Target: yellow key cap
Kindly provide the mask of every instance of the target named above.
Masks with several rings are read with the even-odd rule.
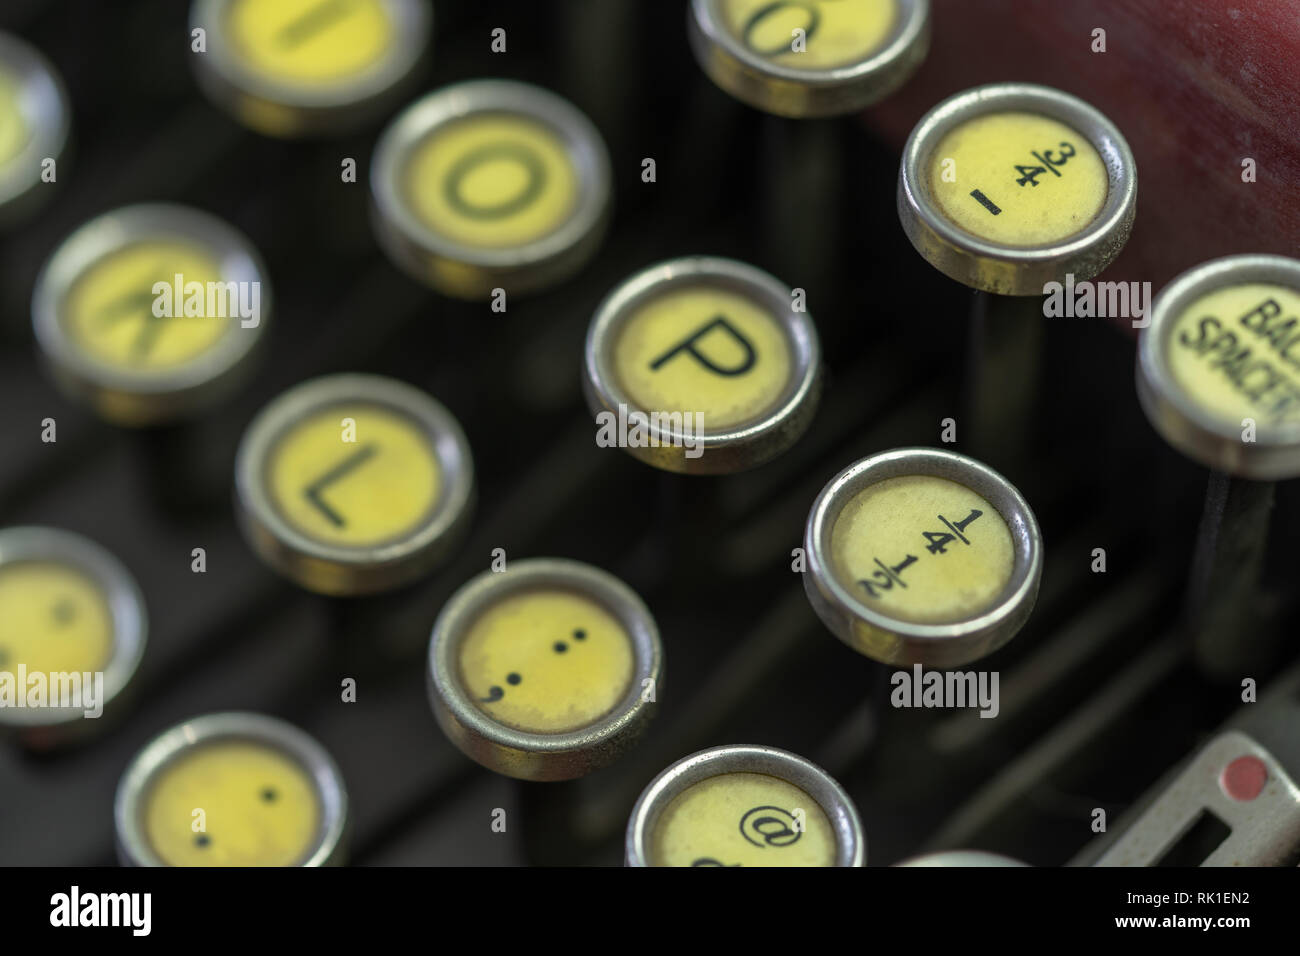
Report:
[[[958,454],[930,449],[902,449],[867,458],[844,470],[826,486],[813,506],[807,525],[805,587],[816,612],[837,636],[863,654],[886,663],[954,667],[990,653],[1017,633],[1033,606],[1041,572],[1041,538],[1032,512],[1014,487],[986,466]]]
[[[595,315],[587,337],[585,386],[601,446],[615,445],[654,466],[673,471],[707,473],[737,471],[763,463],[793,445],[810,423],[820,395],[820,349],[815,326],[804,308],[803,297],[757,269],[731,260],[689,257],[654,266],[628,279],[606,299]]]
[[[37,749],[58,745],[95,729],[107,706],[127,687],[142,656],[147,630],[143,599],[133,579],[120,562],[100,546],[79,535],[44,527],[18,527],[0,530],[0,724],[23,728],[24,743]]]
[[[474,493],[472,460],[466,439],[452,416],[428,395],[395,380],[365,375],[338,375],[318,379],[293,388],[266,407],[245,433],[236,464],[236,480],[242,523],[252,545],[267,562],[306,588],[329,594],[359,594],[396,587],[432,568],[459,539],[469,521]]]
[[[929,475],[910,475],[886,479],[865,487],[845,504],[831,530],[831,558],[834,570],[851,589],[858,582],[874,608],[902,620],[931,623],[965,619],[983,612],[1002,592],[1013,573],[1014,549],[1010,532],[994,506],[970,488],[946,478]],[[876,554],[917,551],[916,529],[926,527],[924,552],[945,556],[943,561],[914,561],[902,572],[882,572]]]
[[[1156,297],[1149,326],[1140,333],[1137,374],[1139,395],[1148,418],[1169,443],[1192,458],[1219,471],[1253,479],[1279,479],[1300,476],[1300,260],[1276,256],[1244,255],[1212,260],[1179,276]]]
[[[31,212],[53,193],[69,131],[69,112],[67,95],[59,78],[45,58],[26,42],[11,34],[0,32],[0,224],[9,225]]]
[[[437,90],[408,107],[381,136],[372,163],[371,185],[380,240],[396,262],[415,277],[448,294],[469,298],[488,297],[496,287],[508,293],[530,291],[556,283],[577,271],[594,252],[605,228],[610,198],[609,160],[598,132],[571,104],[540,88],[506,81],[475,81]]]
[[[624,862],[630,866],[864,866],[866,861],[866,840],[857,810],[843,789],[825,771],[801,757],[771,747],[729,746],[703,751],[677,762],[659,775],[640,796],[629,821]]]
[[[498,772],[523,779],[544,780],[571,779],[608,764],[635,740],[652,714],[662,666],[662,652],[655,623],[641,600],[623,583],[597,568],[553,558],[509,562],[504,572],[489,571],[466,584],[446,605],[434,626],[430,648],[430,695],[437,719],[450,738],[473,759]]]
[[[692,47],[703,69],[716,84],[740,100],[765,111],[788,117],[828,116],[853,112],[876,102],[902,85],[923,62],[930,43],[930,0],[692,0],[690,21]]]
[[[33,321],[38,342],[61,384],[112,423],[136,426],[177,420],[194,414],[223,399],[247,379],[271,311],[272,292],[261,259],[247,238],[216,217],[189,207],[161,204],[124,207],[89,221],[68,237],[44,266],[33,294]]]
[[[1055,119],[1033,112],[1010,111],[982,115],[958,124],[939,140],[931,156],[929,188],[941,211],[959,227],[981,239],[1008,246],[1042,246],[1066,239],[1089,227],[1104,206],[1109,192],[1107,171],[1101,156],[1079,131]],[[949,169],[957,171],[954,176],[944,176]]]
[[[1127,240],[1134,217],[1137,178],[1134,158],[1123,136],[1099,111],[1073,96],[1047,87],[1009,83],[980,87],[957,95],[936,106],[918,123],[905,147],[899,182],[899,209],[904,229],[917,250],[941,272],[976,289],[1004,295],[1041,295],[1048,282],[1062,282],[1069,273],[1078,281],[1091,279],[1112,262]]]
[[[119,855],[125,865],[173,866],[315,866],[340,863],[347,817],[347,795],[339,770],[325,750],[303,731],[276,719],[255,714],[229,713],[197,717],[160,735],[136,757],[119,786],[116,809]]]
[[[507,596],[484,611],[462,640],[460,655],[460,678],[483,712],[499,722],[522,731],[537,733],[560,733],[586,726],[607,715],[627,692],[633,674],[634,660],[632,642],[616,618],[594,601],[563,590],[540,590]]]
[[[191,30],[204,30],[206,50],[190,53],[202,87],[222,106],[251,128],[270,135],[283,136],[347,132],[377,115],[408,86],[428,43],[432,16],[425,0],[196,0],[191,9]]]

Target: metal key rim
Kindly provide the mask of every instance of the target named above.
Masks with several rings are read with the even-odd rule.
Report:
[[[110,655],[103,671],[103,704],[106,708],[130,682],[141,661],[147,639],[147,618],[143,594],[133,577],[118,558],[94,541],[81,535],[59,529],[39,526],[18,526],[0,530],[0,568],[12,564],[36,562],[64,565],[82,573],[99,587],[110,614],[113,629]],[[30,728],[63,725],[85,719],[82,708],[6,708],[0,709],[0,723],[15,727]]]
[[[974,867],[978,868],[1027,867],[1025,863],[1003,855],[981,850],[944,850],[911,857],[893,865],[897,867]]]
[[[374,215],[382,239],[403,267],[425,280],[429,258],[444,260],[484,272],[488,279],[522,273],[530,280],[520,287],[530,288],[546,279],[559,278],[586,259],[602,233],[610,204],[611,165],[607,150],[598,130],[580,110],[556,94],[528,84],[505,80],[481,80],[458,83],[429,93],[406,108],[381,134],[372,158],[370,180]],[[517,246],[497,247],[467,245],[444,235],[418,219],[403,191],[405,168],[415,150],[444,125],[475,115],[513,115],[545,127],[565,144],[578,181],[579,197],[569,216],[548,234]]]
[[[818,69],[800,69],[775,63],[750,49],[724,26],[717,9],[717,0],[692,0],[688,21],[690,45],[703,69],[718,86],[750,106],[790,118],[806,118],[839,115],[862,109],[888,96],[906,82],[928,54],[930,33],[930,0],[896,0],[898,17],[885,43],[867,58],[851,64]],[[763,80],[777,80],[805,93],[800,109],[792,111],[785,104],[785,98],[768,89]]]
[[[754,745],[727,745],[702,750],[683,758],[659,773],[639,796],[630,816],[625,839],[625,866],[652,867],[650,847],[655,828],[663,812],[675,798],[702,781],[730,773],[756,773],[771,776],[797,787],[816,801],[829,821],[836,836],[836,857],[834,867],[865,867],[867,853],[866,838],[858,811],[845,790],[824,770],[810,761],[791,752],[768,746]]]
[[[940,272],[968,286],[995,294],[1042,295],[1044,285],[1072,273],[1079,279],[1091,279],[1105,269],[1121,251],[1132,229],[1136,208],[1137,174],[1134,156],[1119,129],[1098,110],[1075,96],[1052,88],[1026,83],[999,83],[974,88],[948,98],[926,114],[912,131],[902,153],[896,205],[905,232],[915,248]],[[1013,246],[985,240],[957,226],[932,200],[929,185],[929,161],[940,140],[954,127],[980,116],[1004,112],[1031,112],[1062,122],[1085,136],[1107,167],[1108,190],[1104,205],[1093,220],[1082,231],[1056,242],[1035,246]]]
[[[233,52],[225,28],[225,19],[230,4],[249,0],[194,0],[189,19],[191,29],[204,28],[208,36],[207,52],[194,54],[200,75],[213,81],[212,91],[227,102],[231,96],[249,95],[292,109],[327,112],[347,109],[383,97],[412,72],[427,44],[432,22],[432,12],[426,4],[409,0],[380,0],[392,25],[392,45],[373,67],[359,74],[324,83],[307,86],[272,77],[253,69]]]
[[[781,329],[790,351],[792,374],[781,395],[758,417],[695,437],[703,452],[695,459],[685,457],[682,432],[647,425],[647,430],[661,445],[624,449],[647,463],[675,471],[699,474],[741,470],[764,463],[789,448],[808,429],[817,406],[821,387],[821,345],[811,315],[791,308],[791,289],[769,274],[744,262],[718,257],[697,256],[677,258],[648,267],[620,284],[599,304],[586,337],[584,361],[584,391],[593,415],[605,411],[618,413],[620,405],[637,412],[650,413],[631,398],[621,384],[615,367],[614,352],[624,320],[656,297],[679,287],[712,286],[741,295],[765,310]]]
[[[124,206],[91,219],[68,236],[45,263],[35,283],[32,302],[34,333],[45,355],[77,391],[93,395],[99,391],[124,395],[158,406],[151,416],[162,418],[187,406],[170,406],[171,399],[201,397],[206,389],[216,389],[219,395],[222,383],[256,347],[273,310],[273,294],[264,263],[250,240],[234,227],[205,211],[182,205],[161,203]],[[236,315],[221,320],[236,324],[201,354],[173,368],[138,374],[87,353],[71,336],[62,321],[66,302],[77,282],[100,261],[139,242],[182,241],[199,247],[220,264],[222,282],[259,283],[261,312],[257,326],[243,327]]]
[[[1300,422],[1280,426],[1258,423],[1255,442],[1241,441],[1242,424],[1224,421],[1193,400],[1176,380],[1168,360],[1169,338],[1175,322],[1201,297],[1233,286],[1258,283],[1285,286],[1300,297],[1300,261],[1278,255],[1248,254],[1217,258],[1200,264],[1178,275],[1156,296],[1149,325],[1140,332],[1136,367],[1138,396],[1149,421],[1170,445],[1203,465],[1246,478],[1261,480],[1284,479],[1300,475]]]
[[[520,765],[503,757],[510,752],[528,753],[549,766],[522,779],[570,779],[612,762],[634,739],[654,713],[653,701],[644,699],[645,682],[650,681],[657,691],[663,668],[663,650],[655,620],[642,598],[626,584],[602,569],[578,561],[556,558],[513,560],[505,572],[484,571],[457,590],[438,615],[432,630],[428,655],[428,692],[441,729],[469,756],[494,771],[510,776],[520,776]],[[460,679],[459,646],[484,611],[505,597],[540,590],[563,590],[594,601],[619,621],[633,648],[634,666],[627,690],[609,712],[583,728],[559,733],[538,733],[519,730],[492,719],[465,689]],[[488,744],[469,752],[463,742],[467,737]]]
[[[336,594],[363,594],[398,586],[432,567],[457,542],[470,517],[474,495],[474,469],[469,444],[458,422],[444,406],[416,387],[384,376],[347,373],[324,376],[293,387],[269,402],[249,424],[240,443],[235,462],[235,484],[242,526],[254,549],[273,567],[310,590]],[[319,541],[294,527],[277,509],[265,485],[266,470],[280,438],[306,417],[329,408],[348,405],[380,407],[412,423],[425,435],[442,475],[442,487],[428,514],[415,529],[395,539],[371,545],[345,546]],[[330,566],[337,586],[328,588],[312,568],[315,563]]]
[[[0,167],[0,207],[22,197],[41,183],[41,160],[48,157],[58,160],[69,137],[70,123],[69,99],[62,82],[47,59],[32,46],[12,34],[0,32],[0,68],[11,74],[16,84],[19,107],[32,134],[19,152]]]
[[[859,460],[838,473],[820,492],[809,514],[805,532],[807,567],[803,574],[805,590],[817,614],[836,636],[861,653],[866,653],[853,637],[859,624],[899,639],[895,648],[876,659],[891,665],[959,666],[989,654],[1010,640],[1027,620],[1037,594],[1042,568],[1042,539],[1035,515],[1017,489],[1004,477],[983,463],[956,453],[933,448],[915,447],[890,450]],[[861,490],[892,477],[929,476],[947,479],[974,491],[996,508],[1011,535],[1015,557],[1010,577],[997,597],[983,611],[964,620],[940,623],[923,623],[894,618],[865,604],[842,583],[833,566],[831,536],[842,510]]]
[[[244,741],[278,750],[299,765],[313,781],[316,796],[320,803],[321,820],[313,847],[298,865],[310,867],[337,864],[342,856],[347,819],[348,800],[342,774],[332,757],[314,738],[290,723],[261,714],[242,712],[223,712],[192,718],[158,735],[135,756],[118,786],[114,806],[119,858],[125,866],[169,866],[154,850],[143,827],[142,814],[153,783],[159,773],[194,746],[227,741]]]

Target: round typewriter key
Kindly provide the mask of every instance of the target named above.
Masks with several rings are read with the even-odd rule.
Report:
[[[8,221],[29,209],[41,196],[42,176],[45,160],[60,160],[69,134],[69,113],[67,96],[61,82],[43,56],[25,42],[10,34],[0,32],[0,217]]]
[[[849,113],[878,101],[902,85],[923,62],[929,47],[929,0],[693,0],[688,20],[692,48],[705,73],[720,87],[742,101],[767,112],[788,117],[813,117]]]
[[[803,758],[777,748],[741,745],[712,748],[686,757],[659,774],[643,792],[634,807],[626,835],[625,864],[631,866],[865,866],[866,840],[857,810],[841,786],[822,769]]]
[[[211,98],[250,128],[269,135],[287,136],[348,131],[374,117],[406,88],[428,43],[432,16],[424,0],[198,0],[191,7],[191,29],[206,30],[206,51],[192,53],[199,82]]]
[[[473,465],[466,437],[450,413],[425,393],[395,380],[371,375],[343,374],[316,379],[288,390],[262,410],[245,432],[236,460],[236,486],[241,524],[252,546],[268,564],[307,589],[330,595],[355,595],[395,588],[429,570],[456,544],[469,521],[474,497]]]
[[[918,251],[939,271],[973,288],[1003,295],[1042,295],[1045,284],[1073,275],[1076,280],[1091,279],[1109,265],[1127,241],[1135,214],[1137,179],[1134,157],[1119,130],[1097,110],[1069,94],[1043,86],[1011,83],[979,87],[956,95],[931,110],[914,129],[904,149],[898,187],[898,210],[905,232]]]
[[[89,728],[131,681],[143,653],[147,629],[144,601],[136,583],[117,559],[94,542],[73,533],[44,527],[17,527],[0,530],[0,725],[15,728],[32,747],[52,745]]]
[[[1016,489],[994,470],[965,456],[933,449],[917,448],[884,452],[852,464],[833,479],[815,501],[807,523],[805,589],[816,612],[837,636],[864,655],[891,665],[959,666],[987,655],[1012,638],[1027,618],[1036,599],[1042,565],[1041,538],[1034,514]]]
[[[610,206],[610,167],[605,145],[589,120],[568,102],[543,89],[516,82],[491,80],[462,83],[431,93],[407,108],[385,131],[376,147],[371,172],[374,221],[381,242],[394,260],[416,278],[448,294],[470,299],[487,297],[496,286],[522,293],[557,283],[578,270],[594,253],[604,232]]]
[[[820,395],[820,345],[811,317],[796,308],[791,290],[765,272],[730,259],[683,258],[653,266],[625,281],[598,307],[586,340],[584,389],[598,425],[597,441],[602,445],[619,445],[644,462],[671,471],[693,473],[735,472],[761,464],[790,447],[809,426]]]
[[[158,736],[137,755],[119,785],[115,806],[119,858],[125,866],[317,866],[340,863],[347,816],[347,796],[339,768],[318,742],[296,727],[271,717],[248,713],[222,713],[193,718]]]
[[[651,717],[664,657],[655,623],[641,599],[629,587],[600,568],[558,558],[512,562],[506,572],[486,572],[464,585],[445,606],[433,627],[429,655],[429,694],[438,722],[450,739],[472,759],[499,773],[528,780],[565,780],[582,776],[613,761],[633,743]]]
[[[1028,864],[1000,855],[983,851],[964,850],[938,852],[915,857],[896,864],[896,866],[911,867],[1024,867]]]
[[[1220,471],[1255,479],[1279,479],[1300,476],[1300,261],[1279,256],[1239,255],[1210,261],[1181,274],[1155,298],[1150,325],[1140,333],[1137,373],[1138,394],[1147,416],[1166,441],[1191,458]]]
[[[1265,565],[1275,480],[1300,477],[1300,277],[1300,260],[1270,255],[1238,255],[1206,262],[1178,276],[1156,297],[1149,325],[1140,332],[1136,375],[1139,400],[1152,425],[1175,449],[1212,469],[1192,563],[1185,619],[1202,667],[1222,680],[1264,665],[1282,632],[1271,626],[1259,590],[1259,577]],[[1239,639],[1244,632],[1254,635],[1250,642]]]
[[[87,222],[67,238],[45,265],[36,282],[31,309],[36,337],[61,386],[89,403],[103,418],[121,425],[147,425],[184,418],[229,394],[251,372],[251,355],[260,340],[271,308],[271,291],[261,259],[247,238],[219,219],[193,208],[161,204],[124,207]]]

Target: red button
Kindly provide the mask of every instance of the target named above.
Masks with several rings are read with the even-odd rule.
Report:
[[[1223,791],[1230,797],[1239,801],[1251,801],[1260,795],[1268,778],[1267,766],[1257,757],[1248,755],[1234,759],[1222,772],[1220,782]]]

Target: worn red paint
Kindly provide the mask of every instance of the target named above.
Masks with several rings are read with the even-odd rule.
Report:
[[[1139,178],[1137,220],[1127,248],[1103,276],[1109,281],[1151,281],[1156,292],[1178,273],[1203,261],[1225,255],[1253,252],[1300,256],[1300,0],[981,0],[933,0],[933,43],[927,62],[904,88],[866,115],[899,149],[923,113],[953,93],[989,82],[1024,81],[1050,85],[1079,96],[1103,111],[1119,126],[1135,153]],[[1105,29],[1107,53],[1092,53],[1093,29]],[[1242,160],[1256,160],[1257,182],[1242,182]]]

